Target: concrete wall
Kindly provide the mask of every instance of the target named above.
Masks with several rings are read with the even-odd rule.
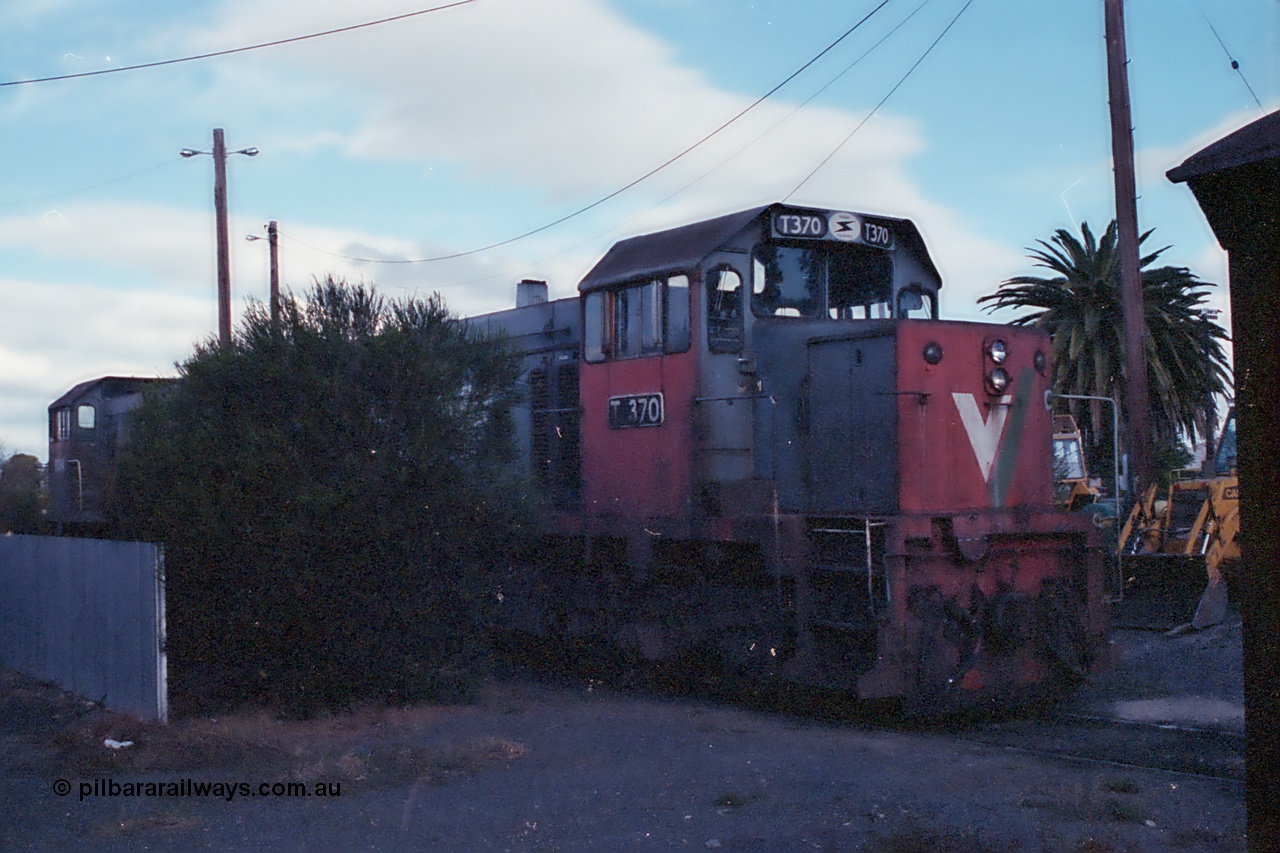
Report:
[[[0,666],[22,672],[140,717],[167,722],[163,556],[160,547],[147,543],[32,536],[0,536]]]

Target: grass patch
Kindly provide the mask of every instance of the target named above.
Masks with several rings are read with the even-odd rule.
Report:
[[[717,797],[712,801],[712,805],[717,808],[728,809],[736,809],[744,806],[749,802],[749,797],[734,793],[726,793]]]
[[[157,773],[203,773],[229,767],[264,780],[347,782],[384,787],[406,782],[437,783],[508,765],[528,754],[527,746],[497,735],[479,736],[453,743],[423,745],[422,732],[430,730],[443,719],[466,710],[436,705],[395,708],[371,706],[309,720],[285,720],[265,711],[243,712],[224,717],[189,719],[166,726],[95,707],[86,708],[59,702],[31,708],[33,719],[21,729],[28,739],[52,750],[53,765],[61,775],[85,778],[106,775],[124,776]],[[133,821],[104,831],[123,833],[143,830],[143,824]],[[108,748],[106,741],[131,742],[128,747]]]
[[[1121,794],[1135,794],[1139,792],[1139,786],[1133,780],[1127,779],[1113,779],[1105,782],[1103,787],[1109,792]]]
[[[180,812],[171,812],[143,817],[113,820],[98,827],[95,833],[98,837],[111,838],[121,838],[158,832],[178,832],[199,829],[203,824],[199,817]]]
[[[875,837],[873,845],[867,849],[885,853],[1015,853],[1023,849],[1020,842],[986,839],[976,830],[928,827],[912,824]]]
[[[1116,800],[1108,800],[1105,807],[1108,817],[1115,822],[1130,823],[1142,822],[1144,812],[1140,805],[1133,803]]]

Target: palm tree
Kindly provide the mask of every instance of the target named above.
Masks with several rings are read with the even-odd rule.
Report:
[[[1049,242],[1037,241],[1041,248],[1028,250],[1036,265],[1056,273],[1055,277],[1017,276],[1002,283],[996,292],[977,300],[991,311],[1004,308],[1032,308],[1038,310],[1012,320],[1012,324],[1040,326],[1051,335],[1053,388],[1058,393],[1103,396],[1121,401],[1125,420],[1126,378],[1116,223],[1114,219],[1098,240],[1085,222],[1081,224],[1082,241],[1064,229],[1057,230]],[[1185,267],[1147,268],[1165,251],[1166,247],[1141,258],[1147,368],[1151,402],[1150,420],[1156,444],[1171,445],[1184,436],[1193,441],[1205,432],[1206,409],[1215,395],[1226,394],[1232,380],[1222,344],[1229,337],[1201,308],[1212,284],[1200,280]],[[1094,418],[1096,436],[1100,411],[1095,407]],[[1139,239],[1140,245],[1153,232],[1147,231]]]

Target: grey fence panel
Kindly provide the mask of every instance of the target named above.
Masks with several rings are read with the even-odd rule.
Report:
[[[146,718],[167,721],[163,553],[161,547],[148,543],[33,536],[0,536],[0,665],[56,684],[90,698],[103,700],[107,706]]]

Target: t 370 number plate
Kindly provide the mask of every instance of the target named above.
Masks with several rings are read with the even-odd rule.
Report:
[[[664,400],[662,392],[644,394],[617,396],[608,399],[608,426],[612,429],[661,426],[664,419]]]

